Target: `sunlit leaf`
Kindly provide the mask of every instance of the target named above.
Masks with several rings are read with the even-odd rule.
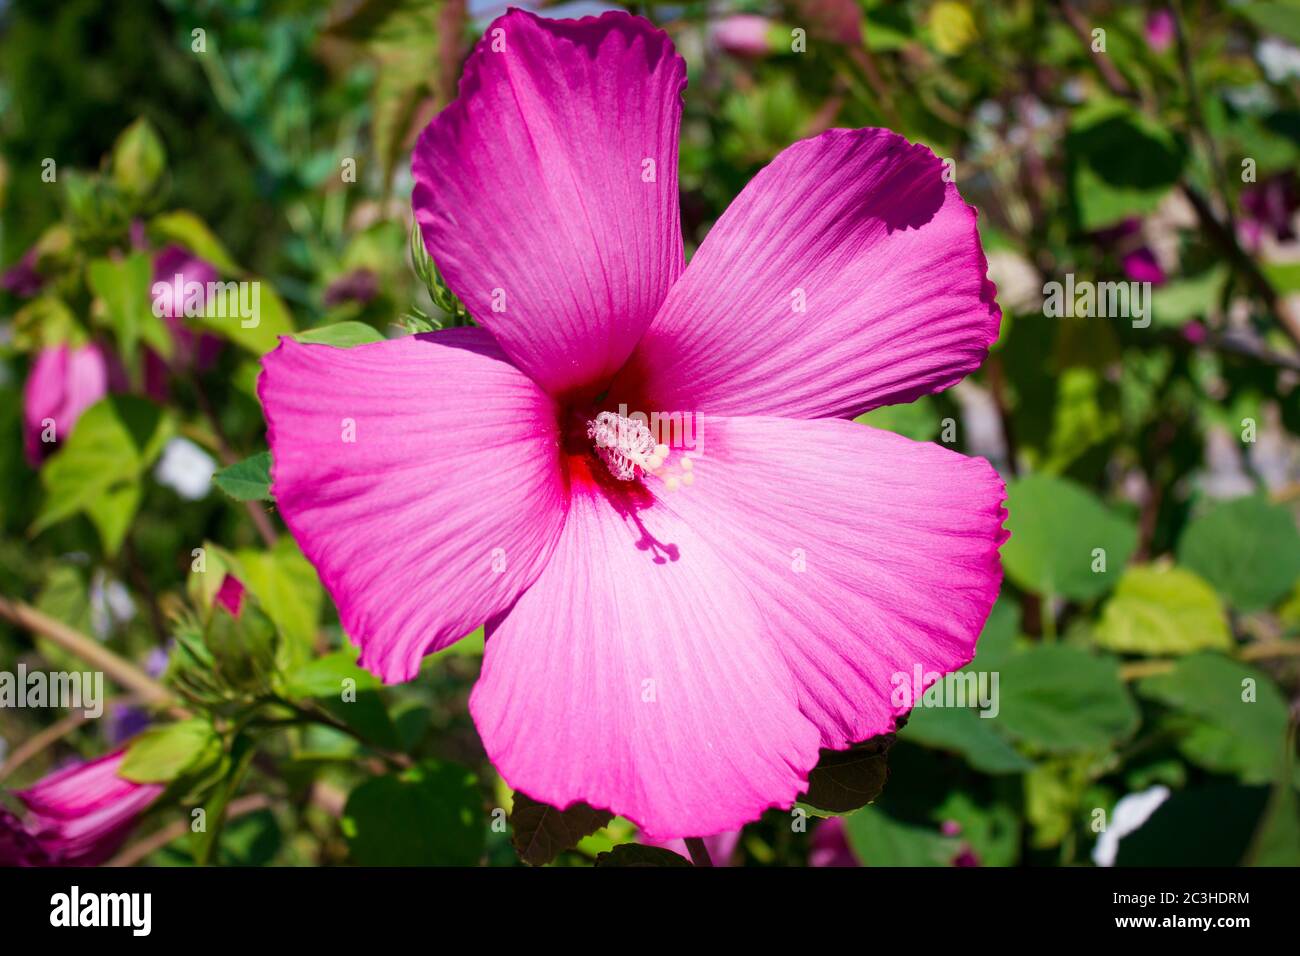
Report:
[[[1102,647],[1119,652],[1152,655],[1176,655],[1211,649],[1228,650],[1233,644],[1225,611],[1214,589],[1194,573],[1178,567],[1142,565],[1128,568],[1104,608],[1100,622],[1094,631],[1094,639]]]

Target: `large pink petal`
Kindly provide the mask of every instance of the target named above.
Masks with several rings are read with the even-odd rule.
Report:
[[[677,187],[677,142],[686,68],[666,35],[643,20],[617,11],[575,21],[545,20],[515,9],[493,22],[466,64],[458,98],[422,134],[413,155],[414,207],[427,247],[449,285],[519,367],[556,394],[580,388],[600,389],[624,362],[681,271],[683,262]]]
[[[28,789],[18,792],[18,796],[34,814],[60,820],[74,820],[107,808],[119,805],[142,792],[152,796],[158,795],[164,788],[156,785],[142,785],[118,776],[126,751],[119,750],[88,762],[75,764],[44,777]]]
[[[30,788],[17,794],[30,811],[25,830],[42,850],[46,862],[62,865],[95,865],[109,858],[121,844],[140,816],[165,789],[159,784],[137,784],[118,776],[125,752],[119,750],[95,760],[70,767],[43,778]],[[30,849],[20,838],[19,843]]]
[[[455,641],[509,604],[540,572],[564,522],[566,494],[560,469],[556,420],[552,400],[506,359],[484,330],[466,329],[409,337],[347,349],[285,340],[264,359],[259,388],[269,427],[274,495],[281,514],[337,604],[344,629],[362,647],[361,664],[390,682],[414,677],[423,656]]]
[[[706,419],[698,427],[703,452],[694,461],[694,483],[667,499],[667,506],[713,545],[760,603],[769,639],[782,650],[798,683],[800,708],[820,728],[822,747],[837,749],[894,728],[894,718],[911,707],[890,699],[901,674],[910,689],[916,665],[925,673],[945,674],[966,664],[1002,581],[998,548],[1004,539],[1003,482],[987,462],[844,420],[802,421],[764,418]]]
[[[884,129],[833,130],[791,146],[755,177],[714,226],[646,334],[614,393],[652,397],[656,408],[730,415],[772,414],[790,417],[851,417],[873,407],[907,401],[954,384],[980,365],[998,332],[1000,317],[975,224],[975,212],[942,177],[943,164],[928,150]]]
[[[631,818],[655,840],[733,830],[760,815],[765,808],[792,804],[817,758],[817,731],[798,711],[793,680],[777,646],[765,638],[760,611],[736,573],[728,568],[712,545],[638,486],[603,491],[583,480],[575,480],[566,528],[547,568],[504,619],[490,626],[481,678],[469,704],[490,759],[512,787],[559,808],[578,800]]]

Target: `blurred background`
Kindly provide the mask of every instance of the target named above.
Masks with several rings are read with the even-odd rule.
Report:
[[[711,843],[715,861],[739,865],[1300,864],[1295,745],[1300,659],[1300,3],[974,0],[787,0],[627,5],[665,29],[689,64],[679,172],[688,257],[749,179],[788,144],[832,127],[888,126],[940,155],[978,219],[1003,315],[1003,332],[983,370],[947,393],[863,416],[871,424],[989,458],[1009,482],[1006,582],[970,669],[1000,676],[996,717],[965,707],[919,707],[900,733],[823,760],[804,803]],[[267,499],[264,426],[254,389],[259,357],[282,333],[346,345],[467,320],[428,262],[412,254],[409,156],[416,134],[453,97],[464,56],[505,4],[458,0],[0,1],[0,672],[85,669],[87,641],[121,660],[102,721],[43,707],[0,707],[0,805],[23,816],[13,793],[51,772],[118,747],[160,719],[132,672],[166,681],[203,720],[203,738],[151,777],[169,789],[113,850],[121,863],[584,863],[637,836],[626,820],[583,819],[581,842],[550,854],[537,849],[537,813],[515,801],[485,759],[465,704],[479,666],[482,631],[427,661],[417,682],[382,690],[355,668],[332,606]],[[262,282],[261,326],[148,313],[150,280],[175,274]],[[1146,315],[1058,317],[1045,304],[1047,284],[1149,282]],[[210,625],[223,573],[241,581],[264,616],[265,635],[239,634],[237,660],[223,657]],[[217,791],[222,825],[196,835],[184,810]],[[586,2],[535,6],[543,16],[586,16],[615,6]],[[357,680],[361,706],[330,707],[339,676]],[[39,437],[45,419],[57,422],[57,445]]]

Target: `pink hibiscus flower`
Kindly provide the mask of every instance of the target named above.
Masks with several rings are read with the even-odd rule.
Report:
[[[55,772],[16,794],[29,811],[25,821],[0,810],[0,865],[94,866],[106,861],[119,848],[140,816],[164,789],[162,785],[134,783],[117,775],[125,753],[122,749],[100,758]]]
[[[59,442],[65,441],[82,413],[109,392],[113,373],[107,353],[97,345],[72,346],[60,344],[42,349],[37,353],[24,386],[24,444],[26,456],[32,467],[38,467]]]
[[[346,349],[284,341],[265,360],[259,386],[274,456],[273,489],[284,519],[328,587],[365,666],[389,682],[414,678],[423,659],[487,621],[486,657],[469,705],[489,757],[511,787],[560,808],[578,800],[628,816],[655,840],[728,831],[798,797],[822,748],[840,748],[894,728],[890,675],[916,666],[942,674],[966,664],[1000,584],[1004,485],[988,463],[848,421],[863,411],[949,387],[980,365],[1000,325],[974,218],[932,153],[885,130],[833,130],[788,148],[750,183],[684,266],[676,162],[686,67],[663,32],[627,13],[555,22],[513,10],[493,23],[467,62],[458,99],[425,129],[413,156],[415,210],[430,255],[482,328],[450,330]],[[633,413],[677,416],[658,435]]]

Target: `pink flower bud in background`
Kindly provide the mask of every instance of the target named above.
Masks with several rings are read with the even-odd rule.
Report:
[[[1271,236],[1281,242],[1293,241],[1296,237],[1293,221],[1296,213],[1300,208],[1300,186],[1293,172],[1272,176],[1243,190],[1240,199],[1243,212],[1239,220],[1238,227],[1242,242],[1250,249],[1258,249],[1265,236]]]
[[[749,14],[737,14],[723,18],[714,25],[713,36],[715,43],[723,50],[736,56],[749,57],[761,57],[771,52],[770,36],[773,23],[765,17]]]
[[[173,355],[170,365],[173,370],[196,369],[200,371],[207,369],[214,363],[221,347],[221,338],[206,332],[197,334],[186,325],[185,304],[186,298],[185,287],[190,283],[198,283],[206,289],[209,283],[218,281],[219,277],[216,267],[178,246],[174,245],[166,248],[155,257],[153,283],[165,283],[173,287],[162,296],[162,314],[173,336]]]
[[[957,867],[979,867],[981,863],[978,856],[969,845],[964,845],[952,861],[952,866]]]
[[[96,344],[75,347],[61,344],[43,349],[37,353],[24,387],[24,443],[27,460],[37,468],[53,449],[55,443],[64,441],[83,412],[109,392],[110,384],[110,370],[106,353]]]
[[[1193,345],[1199,346],[1205,342],[1207,337],[1207,331],[1205,326],[1198,321],[1192,320],[1184,324],[1181,329],[1181,334],[1185,341]]]
[[[1127,253],[1122,258],[1122,264],[1126,275],[1130,280],[1138,282],[1149,282],[1156,286],[1164,284],[1166,280],[1166,275],[1156,259],[1153,252],[1147,247],[1143,246]]]
[[[34,247],[25,252],[18,262],[0,274],[0,288],[22,298],[27,298],[36,295],[44,284],[44,278],[36,269],[37,251]]]
[[[241,582],[232,575],[226,574],[215,597],[215,603],[225,608],[233,617],[238,618],[241,613],[245,590]]]
[[[365,268],[358,268],[333,280],[325,290],[323,298],[324,305],[329,307],[352,301],[365,305],[372,301],[379,293],[379,285],[378,278],[372,270]]]
[[[808,864],[812,867],[852,867],[861,865],[848,843],[843,817],[831,817],[819,823],[812,832]]]
[[[0,810],[0,865],[94,866],[107,861],[120,846],[141,815],[165,788],[158,784],[136,784],[117,775],[125,754],[122,749],[108,755],[55,772],[16,795],[28,810],[24,821]]]
[[[1147,17],[1144,30],[1147,43],[1152,50],[1158,53],[1163,53],[1171,47],[1175,39],[1175,24],[1172,11],[1167,8],[1161,8],[1151,12]]]

